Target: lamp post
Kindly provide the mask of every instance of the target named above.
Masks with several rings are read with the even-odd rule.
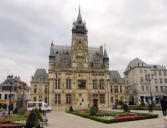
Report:
[[[152,93],[151,82],[154,78],[153,79],[153,74],[149,74],[151,73],[147,74],[146,75],[146,81],[149,83],[150,87],[150,92],[151,104],[151,109],[152,111],[152,106],[153,100]]]
[[[10,115],[11,103],[11,96],[12,86],[15,81],[15,78],[14,80],[13,75],[9,75],[8,77],[7,75],[7,80],[10,84],[10,88],[9,92],[10,90],[9,100],[8,111],[8,115]]]

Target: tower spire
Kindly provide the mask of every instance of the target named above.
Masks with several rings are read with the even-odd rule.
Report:
[[[79,6],[79,10],[77,19],[77,23],[82,24],[82,20],[80,8],[80,4]]]

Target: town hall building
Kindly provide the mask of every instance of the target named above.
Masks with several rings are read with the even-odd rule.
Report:
[[[88,31],[85,23],[82,19],[80,9],[79,10],[77,20],[73,23],[72,32],[72,37],[71,46],[64,46],[55,44],[52,42],[50,47],[49,62],[48,75],[44,69],[37,69],[37,70],[31,81],[31,100],[39,101],[39,100],[47,102],[53,109],[60,109],[64,110],[69,108],[71,105],[75,109],[80,109],[87,108],[93,105],[100,107],[109,106],[110,98],[110,94],[109,83],[110,85],[109,58],[106,49],[103,49],[103,46],[97,47],[88,47]],[[42,90],[39,94],[38,90]]]

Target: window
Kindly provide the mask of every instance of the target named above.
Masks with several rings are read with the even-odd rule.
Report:
[[[56,79],[55,82],[55,89],[60,89],[60,79]]]
[[[118,86],[115,86],[114,88],[114,92],[117,93],[118,93]]]
[[[160,80],[161,85],[163,83],[161,77]]]
[[[142,73],[142,69],[141,68],[140,73]]]
[[[55,104],[60,104],[61,102],[61,95],[58,93],[56,93],[55,96]]]
[[[161,76],[161,71],[159,71],[159,76]]]
[[[150,86],[146,85],[146,91],[149,91],[149,87]]]
[[[165,77],[166,75],[166,71],[163,71],[164,75]]]
[[[155,84],[157,84],[157,79],[153,79],[155,80]]]
[[[47,103],[47,97],[45,97],[45,103]]]
[[[156,71],[154,71],[154,76],[156,76]]]
[[[71,104],[71,94],[66,94],[66,104]]]
[[[8,97],[7,93],[6,95],[5,93],[5,99],[9,98]]]
[[[122,93],[122,86],[120,86],[120,93]]]
[[[164,79],[164,82],[167,83],[167,79]]]
[[[145,73],[147,73],[147,70],[144,70]]]
[[[105,103],[105,94],[100,94],[100,103]]]
[[[78,88],[81,89],[86,89],[86,80],[78,80]]]
[[[104,89],[104,80],[100,80],[100,89]]]
[[[111,85],[111,93],[113,93],[113,87]]]
[[[141,86],[141,90],[144,91],[144,86]]]
[[[34,93],[37,93],[37,85],[35,85],[34,88]]]
[[[157,93],[158,91],[158,86],[155,86],[155,89]]]
[[[36,101],[36,97],[34,97],[34,101]]]
[[[141,77],[141,82],[143,82],[143,77]]]
[[[1,93],[0,95],[0,100],[1,98]]]
[[[93,81],[93,89],[97,89],[97,80],[93,80],[92,83]]]
[[[66,79],[66,87],[67,89],[71,89],[71,79]]]
[[[160,86],[160,89],[162,93],[163,91],[163,86]]]
[[[45,90],[44,91],[46,95],[48,91],[48,88],[46,84],[45,86]]]

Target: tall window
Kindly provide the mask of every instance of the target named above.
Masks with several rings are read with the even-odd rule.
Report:
[[[71,79],[66,79],[66,87],[67,89],[71,89]]]
[[[120,86],[120,93],[122,93],[122,86]]]
[[[155,89],[157,93],[158,91],[158,86],[155,86]]]
[[[66,104],[71,104],[72,100],[71,102],[71,94],[66,94]]]
[[[55,89],[60,89],[60,79],[56,79],[55,82]]]
[[[1,98],[1,93],[0,95],[0,100]]]
[[[36,101],[36,97],[34,97],[34,101]]]
[[[100,103],[105,103],[105,94],[100,94]]]
[[[97,89],[97,80],[94,80],[92,81],[93,85],[93,89]]]
[[[144,91],[144,86],[141,86],[141,90]]]
[[[78,80],[78,88],[81,89],[86,89],[86,80]]]
[[[34,93],[37,93],[37,85],[35,85],[34,88]]]
[[[114,86],[114,92],[117,93],[118,93],[118,86]]]
[[[164,72],[164,76],[166,76],[166,71],[166,70],[162,72]]]
[[[113,87],[111,85],[111,93],[113,93]]]
[[[160,80],[161,85],[163,83],[161,77]]]
[[[159,76],[161,76],[161,71],[159,71]]]
[[[164,82],[167,83],[167,79],[164,79]]]
[[[60,104],[61,102],[61,95],[58,93],[56,93],[55,96],[55,104],[58,104],[56,103]]]
[[[160,86],[160,89],[162,93],[163,91],[163,86]]]
[[[155,79],[155,84],[157,84],[157,79]]]
[[[149,91],[149,87],[150,86],[146,85],[146,91]]]
[[[100,82],[100,89],[104,89],[104,80],[101,79]]]
[[[45,103],[47,103],[47,97],[45,97]]]
[[[154,71],[154,76],[156,76],[156,71]]]
[[[45,93],[46,95],[48,91],[48,87],[49,86],[45,85],[45,91],[44,89]]]
[[[141,82],[143,82],[143,77],[141,77]]]

